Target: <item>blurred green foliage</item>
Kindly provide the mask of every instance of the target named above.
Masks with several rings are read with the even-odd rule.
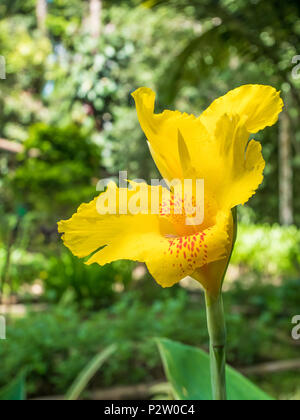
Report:
[[[212,100],[239,85],[247,83],[271,84],[282,91],[290,121],[294,177],[294,208],[296,227],[300,225],[300,188],[296,181],[299,175],[300,130],[299,126],[300,82],[292,77],[292,59],[300,50],[299,1],[227,0],[161,0],[120,2],[103,0],[99,40],[92,37],[89,19],[89,1],[73,0],[49,0],[44,32],[37,28],[36,0],[5,0],[0,3],[0,54],[6,57],[6,80],[0,80],[0,137],[15,141],[25,149],[16,155],[0,150],[0,279],[6,278],[5,291],[24,304],[43,303],[46,309],[36,313],[35,305],[24,318],[9,320],[7,341],[0,343],[0,385],[7,384],[24,365],[29,367],[29,395],[64,393],[80,371],[98,351],[115,342],[120,349],[104,367],[103,373],[93,381],[92,387],[134,383],[162,378],[162,369],[152,336],[164,336],[189,344],[207,347],[206,323],[202,296],[188,293],[178,287],[164,291],[145,274],[138,282],[132,277],[136,264],[121,261],[102,268],[95,265],[89,267],[62,248],[57,232],[56,221],[70,217],[81,202],[89,201],[96,193],[96,183],[99,178],[116,177],[119,170],[127,170],[130,178],[138,177],[146,179],[158,175],[138,122],[131,94],[138,86],[149,86],[157,91],[157,111],[175,108],[198,115]],[[298,348],[289,338],[291,317],[299,310],[299,229],[278,227],[279,170],[278,129],[277,125],[254,136],[262,142],[266,163],[265,178],[259,192],[240,213],[241,221],[237,244],[232,260],[243,276],[230,285],[226,298],[229,338],[229,362],[237,366],[298,357]],[[255,379],[268,393],[283,398],[300,395],[297,373],[288,372]],[[41,286],[42,295],[31,294],[33,284]]]
[[[120,293],[129,288],[132,283],[132,271],[135,264],[132,262],[118,261],[102,267],[95,264],[91,266],[85,265],[82,260],[75,257],[68,251],[62,250],[59,256],[50,256],[46,266],[42,273],[45,290],[45,298],[50,302],[57,303],[69,293],[69,298],[80,303],[81,308],[92,309],[96,309],[109,306],[120,297]]]
[[[240,224],[238,228],[238,236],[231,262],[233,264],[242,265],[261,276],[265,275],[273,277],[277,277],[291,275],[298,275],[300,266],[300,232],[295,226],[285,227],[277,225],[272,226],[268,225],[246,225]]]
[[[15,171],[7,176],[14,194],[14,198],[27,207],[40,211],[51,208],[52,213],[55,218],[62,213],[61,208],[70,208],[81,202],[93,198],[95,189],[93,182],[99,172],[101,157],[101,151],[88,137],[84,136],[79,128],[74,125],[61,128],[40,123],[30,127],[28,138],[24,143],[24,152],[18,156],[18,165]]]
[[[162,291],[158,288],[156,297],[150,305],[146,303],[143,290],[124,294],[121,300],[108,308],[88,316],[82,316],[76,305],[62,303],[46,313],[32,312],[22,319],[12,320],[8,327],[7,335],[11,338],[1,344],[0,355],[2,362],[0,373],[0,384],[4,384],[21,367],[26,365],[29,370],[28,392],[32,395],[42,395],[62,393],[66,390],[80,371],[95,354],[107,346],[114,343],[118,345],[118,351],[109,359],[99,375],[93,380],[92,388],[124,384],[130,384],[162,378],[162,367],[153,337],[165,337],[192,345],[200,346],[207,350],[208,340],[205,324],[205,312],[204,301],[201,295],[189,296],[186,291],[175,289]],[[289,335],[292,327],[291,320],[299,307],[299,280],[287,280],[281,288],[270,286],[235,287],[225,298],[229,337],[229,363],[239,367],[250,365],[270,360],[296,358],[298,354],[297,343],[290,340]],[[287,397],[281,392],[296,393],[298,389],[293,376],[283,392],[278,383],[273,387],[268,382],[267,389],[275,397]],[[255,378],[257,383],[264,382],[264,378]]]
[[[13,292],[18,292],[20,298],[24,303],[33,299],[29,289],[35,284],[40,285],[43,294],[39,299],[41,301],[53,304],[59,303],[61,299],[72,302],[76,301],[82,309],[91,310],[95,310],[108,306],[120,298],[120,293],[130,288],[133,282],[132,273],[135,263],[127,261],[118,261],[103,267],[96,265],[88,266],[84,264],[84,261],[73,256],[68,250],[61,246],[58,254],[50,253],[27,252],[21,248],[18,249],[14,248],[11,254],[11,266],[9,274]],[[0,273],[2,273],[4,268],[6,249],[0,246]]]

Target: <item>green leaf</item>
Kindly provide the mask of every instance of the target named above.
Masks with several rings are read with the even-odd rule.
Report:
[[[71,386],[69,390],[66,395],[66,400],[77,400],[88,384],[89,382],[96,373],[107,359],[115,352],[117,348],[116,345],[111,345],[94,357],[86,367],[82,371]]]
[[[5,401],[22,401],[26,399],[25,384],[25,373],[21,373],[20,375],[4,388],[0,389],[0,400]]]
[[[210,359],[208,354],[197,348],[185,345],[166,339],[157,339],[158,346],[167,378],[172,385],[176,398],[182,400],[212,400],[210,369]],[[231,367],[227,366],[226,374],[227,376],[227,386],[228,400],[271,400],[273,399],[257,387],[251,382]]]

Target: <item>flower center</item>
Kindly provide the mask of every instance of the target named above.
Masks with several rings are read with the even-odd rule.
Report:
[[[161,229],[164,236],[169,237],[187,236],[202,232],[215,224],[215,219],[217,212],[217,208],[216,201],[209,194],[205,194],[203,199],[197,201],[194,195],[186,194],[183,200],[181,197],[177,197],[172,193],[170,199],[163,199],[160,204],[160,219]]]

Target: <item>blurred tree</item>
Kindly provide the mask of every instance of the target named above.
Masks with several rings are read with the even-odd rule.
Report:
[[[199,58],[198,63],[204,71],[210,61],[216,65],[228,65],[234,51],[238,53],[238,57],[249,62],[257,61],[258,65],[265,60],[265,70],[279,86],[283,81],[289,83],[293,98],[300,107],[300,95],[297,89],[299,85],[292,77],[291,72],[292,58],[297,52],[297,48],[300,43],[300,25],[299,21],[300,7],[298,0],[292,0],[287,3],[276,0],[271,0],[267,2],[260,0],[253,0],[249,2],[244,0],[207,0],[199,2],[198,0],[152,0],[145,3],[149,5],[162,5],[166,4],[180,12],[201,22],[198,35],[188,43],[178,57],[175,70],[172,71],[172,84],[175,80],[178,84],[182,83],[184,74],[190,58],[194,55]],[[207,60],[207,49],[209,45],[211,60]],[[221,45],[225,53],[220,54]],[[203,74],[200,70],[198,78]]]
[[[101,35],[97,38],[91,37],[91,25],[87,26],[90,19],[90,13],[88,9],[81,30],[72,37],[72,46],[69,38],[66,43],[63,38],[57,49],[57,58],[50,72],[48,103],[51,114],[50,121],[56,124],[66,124],[73,122],[81,125],[88,134],[92,133],[92,139],[103,146],[105,173],[115,174],[120,168],[129,170],[132,176],[147,178],[154,169],[144,137],[139,127],[133,102],[130,93],[141,85],[155,85],[160,78],[168,60],[161,60],[161,56],[167,57],[190,35],[191,29],[182,25],[182,19],[177,20],[176,13],[164,10],[151,12],[143,8],[133,8],[128,4],[108,8],[104,1],[101,13]],[[166,36],[171,28],[174,33],[171,43],[172,51],[162,35]],[[174,21],[164,20],[166,12],[174,17]],[[146,25],[141,25],[142,20]]]
[[[90,9],[89,13],[90,13],[89,17],[90,31],[92,38],[96,38],[95,39],[99,38],[101,30],[101,20],[102,4],[102,0],[90,0],[89,9]]]
[[[289,117],[285,109],[280,116],[280,130],[278,138],[279,138],[279,216],[281,224],[285,225],[289,225],[293,223],[293,194],[292,169],[291,146],[290,137],[291,139],[290,128],[290,122]]]
[[[36,0],[11,0],[9,1],[4,1],[0,6],[1,16],[4,17],[9,17],[18,14],[24,14],[31,13],[35,6]]]
[[[27,127],[34,122],[47,118],[47,112],[42,99],[42,94],[45,82],[45,76],[47,65],[47,59],[52,50],[51,44],[48,38],[40,35],[36,30],[29,31],[29,27],[32,19],[19,16],[15,16],[9,19],[4,19],[0,20],[0,43],[1,53],[6,59],[6,70],[7,76],[6,80],[1,81],[0,90],[0,137],[21,141],[25,139],[27,135]]]
[[[41,32],[45,33],[46,32],[46,28],[47,8],[47,0],[37,0],[36,7],[36,12],[38,28],[39,28]]]

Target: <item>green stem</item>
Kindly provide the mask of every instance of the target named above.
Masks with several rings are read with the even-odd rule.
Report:
[[[226,400],[226,378],[225,374],[226,360],[226,330],[224,312],[222,294],[220,291],[220,294],[216,297],[211,296],[210,294],[206,293],[207,320],[210,339],[210,350],[211,372],[213,399],[216,400]]]

